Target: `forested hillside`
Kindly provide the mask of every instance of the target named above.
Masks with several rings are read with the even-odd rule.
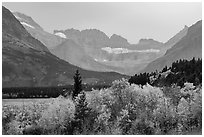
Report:
[[[198,85],[202,83],[202,59],[197,59],[193,58],[193,59],[189,61],[184,59],[185,60],[177,60],[175,63],[174,61],[170,67],[165,66],[160,72],[157,71],[149,73],[144,73],[136,74],[129,79],[129,82],[132,83],[144,85],[147,83],[149,83],[154,86],[170,86],[173,84],[183,87],[185,82],[189,82],[195,84],[193,85]]]

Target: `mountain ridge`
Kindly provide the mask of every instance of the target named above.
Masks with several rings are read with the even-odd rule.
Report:
[[[29,24],[27,25],[23,24],[22,24],[26,29],[33,37],[37,39],[42,43],[47,46],[48,49],[51,49],[58,45],[64,41],[66,40],[58,36],[54,35],[51,34],[43,30],[43,28],[34,21],[31,17],[26,15],[22,13],[16,12],[15,12],[13,13],[16,18],[20,21],[25,22]],[[33,28],[29,26],[28,25],[30,25],[34,27],[35,28]],[[36,29],[36,28],[40,28],[41,29]],[[34,23],[36,25],[33,25]],[[19,16],[20,14],[20,18]]]
[[[31,25],[32,26],[36,27],[35,28],[43,31],[43,28],[34,21],[31,17],[19,12],[13,12],[13,15],[21,22],[25,22]]]

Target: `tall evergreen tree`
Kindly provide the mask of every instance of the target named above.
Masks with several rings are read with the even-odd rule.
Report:
[[[80,133],[81,133],[83,129],[83,124],[85,127],[85,123],[88,123],[86,122],[85,122],[88,117],[89,114],[91,110],[92,109],[88,108],[88,104],[86,100],[86,95],[84,91],[83,91],[76,97],[75,102],[76,106],[74,107],[76,107],[75,118],[75,130],[76,130]]]
[[[80,74],[78,70],[76,70],[76,72],[73,78],[74,78],[74,89],[72,95],[72,97],[73,99],[78,96],[78,95],[82,90],[82,82]]]

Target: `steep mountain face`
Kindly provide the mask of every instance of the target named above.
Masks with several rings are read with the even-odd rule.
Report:
[[[171,47],[177,43],[179,41],[187,34],[188,30],[188,26],[185,25],[183,29],[174,36],[168,40],[165,44],[167,47]]]
[[[181,59],[185,59],[189,60],[193,58],[193,57],[198,58],[202,58],[202,21],[198,21],[197,23],[193,25],[189,28],[187,33],[184,37],[165,53],[165,55],[159,58],[152,62],[143,70],[140,72],[151,72],[156,70],[160,70],[164,67],[166,66],[170,66],[171,64],[177,60]]]
[[[72,65],[66,62],[51,54],[45,46],[39,41],[31,36],[21,24],[13,15],[9,10],[2,6],[2,87],[11,87],[34,86],[56,86],[68,84],[73,84],[73,76],[77,68],[79,70],[82,76],[84,83],[105,83],[103,82],[109,83],[116,79],[123,77],[127,77],[117,73],[111,72],[101,72],[87,71],[80,68]]]
[[[33,37],[37,39],[45,45],[46,45],[47,48],[52,49],[63,42],[63,41],[67,40],[65,38],[61,37],[58,35],[54,35],[47,32],[43,30],[43,28],[39,25],[30,17],[24,14],[17,12],[12,13],[14,14],[14,15],[26,29]]]
[[[168,49],[169,49],[182,39],[187,33],[188,31],[188,27],[186,26],[184,26],[184,28],[171,38],[165,43],[164,44],[163,48],[161,49],[160,50],[161,56],[160,57],[164,55]]]

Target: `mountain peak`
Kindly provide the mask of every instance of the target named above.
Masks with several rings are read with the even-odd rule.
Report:
[[[122,47],[120,48],[125,47],[129,45],[130,45],[127,40],[128,39],[126,39],[119,35],[115,34],[113,34],[110,38],[110,42],[112,47]]]
[[[155,40],[150,38],[150,39],[149,39],[144,38],[140,39],[138,44],[151,44],[149,43],[156,44],[162,44],[162,42],[159,42]]]
[[[66,29],[65,32],[80,32],[80,30],[72,28],[68,29]],[[62,30],[61,29],[61,31],[62,31]]]
[[[115,34],[114,34],[109,38],[112,39],[123,39],[127,41],[126,39],[119,35]]]
[[[187,24],[186,26],[185,24],[184,28],[188,28]]]
[[[20,22],[23,26],[25,26],[29,27],[33,29],[37,29],[43,31],[43,28],[34,21],[31,17],[19,12],[13,12],[13,14]]]
[[[176,41],[177,42],[187,34],[189,27],[185,25],[184,28],[171,38],[164,44],[169,45],[170,45],[170,47],[174,45],[175,43],[176,45]]]
[[[93,35],[94,36],[103,38],[107,40],[108,38],[108,37],[103,31],[96,29],[86,29],[81,31],[82,35]]]

